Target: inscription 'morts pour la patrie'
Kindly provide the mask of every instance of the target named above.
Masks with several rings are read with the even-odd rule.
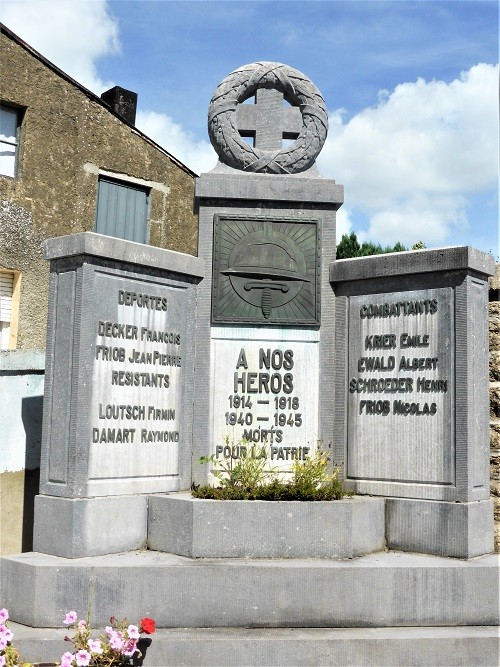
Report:
[[[317,431],[316,413],[312,408],[316,399],[314,385],[309,381],[317,368],[317,356],[315,346],[308,343],[288,342],[269,346],[260,341],[229,341],[217,341],[216,351],[216,385],[219,389],[214,406],[214,430],[215,454],[217,458],[243,458],[248,455],[269,459],[269,465],[284,471],[289,470],[293,462],[305,460],[316,443],[315,435]],[[217,363],[219,356],[219,345],[221,364]]]

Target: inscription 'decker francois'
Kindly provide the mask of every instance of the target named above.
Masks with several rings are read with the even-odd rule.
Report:
[[[102,445],[128,444],[142,446],[152,443],[179,443],[179,401],[178,391],[182,358],[180,353],[181,333],[165,328],[167,312],[169,305],[167,297],[120,289],[115,292],[121,321],[98,319],[96,325],[96,339],[93,375],[96,388],[93,394],[91,436],[94,447]]]

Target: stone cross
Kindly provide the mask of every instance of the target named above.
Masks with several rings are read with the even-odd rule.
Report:
[[[272,89],[258,88],[256,91],[255,104],[238,104],[236,114],[237,129],[242,137],[254,137],[254,148],[271,151],[282,150],[282,139],[296,139],[302,130],[302,115],[299,107],[287,107],[283,105],[284,96],[282,92]]]

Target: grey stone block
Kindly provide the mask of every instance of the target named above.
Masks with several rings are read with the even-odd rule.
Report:
[[[494,274],[495,264],[493,255],[481,251],[470,246],[454,246],[448,247],[419,250],[368,256],[335,261],[330,267],[330,282],[357,281],[361,280],[413,274],[465,270],[472,270],[480,274],[489,276]]]
[[[271,174],[248,174],[227,168],[223,177],[223,168],[219,165],[216,170],[201,176],[196,185],[196,197],[200,218],[199,253],[209,267],[213,264],[214,216],[250,216],[291,219],[299,223],[303,220],[312,219],[318,220],[318,230],[321,240],[319,256],[321,295],[321,334],[317,344],[309,344],[306,349],[313,352],[316,365],[321,368],[321,375],[315,372],[310,378],[300,371],[299,379],[309,391],[301,388],[301,405],[310,399],[315,404],[308,408],[299,437],[295,437],[294,429],[289,428],[282,441],[283,446],[304,446],[320,437],[327,449],[333,442],[333,414],[331,406],[331,392],[322,388],[333,386],[334,350],[333,342],[335,299],[329,284],[329,266],[335,254],[335,214],[343,199],[343,194],[333,182],[314,174],[287,176]],[[211,400],[197,400],[193,428],[193,462],[201,456],[210,455],[221,442],[221,432],[238,442],[245,431],[238,427],[228,430],[225,417],[232,386],[228,386],[217,357],[218,353],[223,358],[228,338],[255,352],[261,339],[265,348],[277,340],[276,347],[289,345],[295,355],[297,369],[305,366],[306,346],[294,344],[305,331],[288,327],[286,333],[277,327],[265,326],[253,327],[236,325],[230,329],[226,326],[211,327],[212,275],[207,275],[198,288],[198,325],[196,333],[196,362],[195,395],[199,397],[212,396]],[[208,466],[193,466],[193,482],[205,483],[210,479]],[[253,424],[258,425],[257,417],[274,417],[273,413],[261,415],[253,405]],[[268,399],[267,394],[253,396],[258,399]],[[226,371],[232,357],[226,355]],[[225,410],[220,409],[223,401],[227,404]],[[332,459],[338,461],[336,451]],[[306,419],[310,425],[306,428]]]
[[[494,548],[493,535],[493,500],[488,500],[465,503],[457,503],[396,498],[386,498],[386,532],[387,544],[390,549],[425,553],[458,558],[471,558],[493,552]]]
[[[150,549],[198,558],[234,557],[239,558],[349,558],[384,549],[384,498],[347,498],[339,501],[323,502],[216,501],[192,498],[189,494],[174,494],[166,496],[150,496],[148,524],[148,545]]]
[[[487,301],[488,293],[486,274],[491,270],[490,256],[468,247],[454,248],[385,255],[334,262],[332,266],[333,286],[336,296],[335,440],[344,451],[336,461],[346,461],[346,476],[357,493],[453,502],[469,502],[489,499],[488,379]]]
[[[197,257],[140,243],[136,243],[117,238],[89,232],[76,233],[47,240],[45,248],[45,259],[52,260],[81,255],[86,255],[118,261],[123,263],[149,266],[161,270],[203,278],[205,274],[205,266],[203,260]]]
[[[198,199],[248,200],[257,201],[271,199],[275,202],[293,202],[297,204],[306,202],[331,205],[338,209],[344,201],[344,188],[333,180],[320,177],[316,170],[310,170],[311,174],[277,175],[246,173],[219,165],[216,169],[203,175],[196,180],[195,195]]]
[[[53,496],[39,495],[35,499],[34,551],[66,558],[77,558],[122,552],[139,549],[145,546],[147,535],[148,499],[146,495],[85,498],[61,498]]]
[[[47,255],[51,260],[47,353],[40,487],[43,494],[64,497],[88,497],[166,492],[189,487],[191,466],[192,396],[194,365],[194,341],[189,332],[196,318],[197,285],[203,273],[203,264],[198,258],[92,233],[84,233],[48,241]]]
[[[231,667],[238,665],[257,667],[264,665],[293,665],[299,667],[310,667],[314,665],[342,667],[349,665],[359,667],[415,666],[421,667],[497,667],[499,655],[499,641],[497,627],[477,627],[395,628],[288,628],[284,629],[214,628],[161,629],[145,641],[149,646],[138,644],[144,655],[144,664],[150,667]],[[25,658],[34,661],[53,661],[59,659],[68,646],[62,639],[67,630],[34,629],[11,623],[17,645]]]
[[[374,554],[351,560],[312,559],[189,559],[179,556],[150,551],[76,559],[63,559],[55,556],[31,553],[4,557],[2,565],[2,604],[10,609],[12,620],[36,627],[60,627],[64,612],[73,609],[84,616],[90,608],[95,626],[106,625],[112,613],[118,618],[136,619],[147,615],[155,618],[159,627],[373,627],[499,625],[499,556],[491,555],[468,561],[393,552]]]

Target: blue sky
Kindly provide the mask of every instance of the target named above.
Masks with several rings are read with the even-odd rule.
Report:
[[[355,230],[360,238],[384,243],[425,241],[429,247],[467,243],[498,255],[498,72],[498,6],[496,2],[426,1],[254,1],[86,0],[3,0],[0,16],[4,23],[65,71],[98,94],[115,83],[139,93],[137,125],[197,172],[208,171],[216,161],[205,130],[207,107],[216,85],[236,67],[257,60],[281,61],[308,75],[324,95],[330,118],[330,134],[317,164],[323,174],[345,185],[345,203],[339,214],[339,233]]]

